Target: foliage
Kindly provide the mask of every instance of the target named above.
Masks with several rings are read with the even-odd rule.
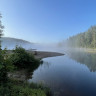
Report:
[[[5,88],[1,86],[0,87],[0,96],[6,96],[4,95],[9,96],[50,96],[50,92],[48,88],[32,83],[30,85],[29,83],[25,83],[22,81],[14,80],[10,80],[9,83],[8,83],[6,88]],[[1,90],[5,89],[4,90],[4,91]]]
[[[93,26],[85,32],[78,34],[75,36],[70,37],[66,42],[68,43],[68,46],[75,47],[79,47],[92,48],[96,48],[96,26]]]
[[[11,71],[15,68],[14,67],[11,62],[6,52],[7,52],[6,49],[4,50],[0,50],[0,85],[3,84],[5,84],[6,83],[8,79],[7,74],[7,72]]]
[[[1,37],[3,34],[2,35],[4,27],[2,24],[1,19],[2,17],[0,13],[0,39]],[[1,49],[1,39],[0,41],[0,51]]]
[[[34,69],[34,67],[39,65],[40,64],[40,60],[36,59],[35,59],[34,55],[27,52],[26,51],[24,48],[20,47],[16,47],[14,51],[13,49],[13,53],[10,57],[10,59],[13,64],[14,65],[18,67],[19,68],[24,68],[32,66]]]

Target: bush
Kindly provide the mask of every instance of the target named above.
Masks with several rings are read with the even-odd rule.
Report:
[[[11,62],[7,54],[6,48],[5,50],[0,50],[0,85],[5,85],[7,82],[8,81],[7,72],[11,71],[15,68],[14,67]]]
[[[13,65],[17,66],[17,68],[22,68],[31,67],[29,66],[35,67],[39,65],[40,64],[40,60],[36,59],[35,59],[34,55],[27,52],[24,48],[20,47],[16,47],[15,51],[14,49],[13,52],[13,53],[10,57],[11,62],[12,60]]]
[[[13,80],[9,80],[8,85],[7,83],[7,87],[1,86],[0,87],[0,96],[50,96],[52,95],[48,95],[46,94],[50,91],[49,90],[45,90],[47,89],[42,86],[39,86],[39,85],[32,83],[32,84],[21,82],[23,81]]]

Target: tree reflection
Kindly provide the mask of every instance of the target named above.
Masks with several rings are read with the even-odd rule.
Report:
[[[32,76],[35,70],[38,69],[39,66],[43,64],[42,62],[41,64],[37,64],[37,65],[33,67],[33,66],[28,67],[25,69],[20,69],[13,72],[8,73],[8,76],[11,78],[18,79],[16,80],[26,81],[33,78],[32,77]]]
[[[83,64],[84,64],[88,67],[91,72],[95,72],[96,70],[96,53],[90,53],[82,51],[70,51],[69,55],[71,59],[72,58],[74,60],[75,60],[80,63]]]

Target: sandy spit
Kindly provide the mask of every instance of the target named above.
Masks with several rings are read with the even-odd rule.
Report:
[[[64,54],[56,52],[52,52],[40,51],[31,51],[27,50],[28,53],[30,53],[34,54],[35,57],[39,59],[41,59],[49,57],[61,56],[64,55]]]

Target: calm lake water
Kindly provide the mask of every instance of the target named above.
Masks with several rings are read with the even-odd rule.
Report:
[[[96,54],[90,53],[81,52],[77,51],[68,51],[68,53],[64,51],[63,50],[62,53],[66,53],[65,54],[64,56],[52,57],[43,59],[44,63],[37,68],[39,69],[37,69],[33,72],[32,79],[29,79],[29,82],[41,83],[41,82],[50,88],[51,88],[52,92],[53,92],[54,96],[96,96]],[[60,50],[58,52],[62,52],[60,51]]]

